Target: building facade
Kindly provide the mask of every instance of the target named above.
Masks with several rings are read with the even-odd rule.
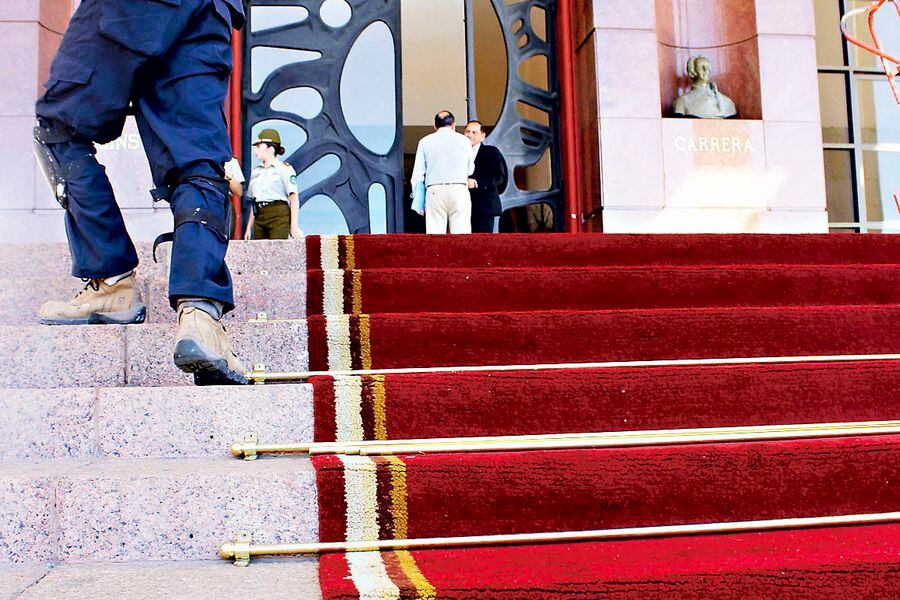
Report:
[[[229,114],[235,151],[248,173],[253,164],[248,142],[260,129],[274,126],[281,134],[301,188],[301,227],[309,233],[420,231],[422,225],[408,209],[408,178],[417,141],[429,131],[434,112],[449,108],[460,121],[476,117],[492,130],[487,142],[501,148],[511,172],[500,231],[689,232],[752,232],[899,231],[900,213],[893,194],[900,190],[900,112],[875,59],[843,43],[838,26],[840,13],[866,3],[853,0],[403,0],[249,0],[247,25],[234,48],[237,66]],[[0,97],[0,124],[6,140],[0,165],[0,235],[7,240],[64,240],[63,223],[31,156],[30,139],[34,103],[76,0],[9,0],[0,9],[0,53],[9,71],[7,88]],[[100,149],[134,238],[148,239],[172,226],[168,208],[151,204],[149,172],[134,124],[129,123],[121,139]],[[691,88],[685,64],[693,55],[707,56],[717,89],[733,101],[738,115],[728,119],[687,119],[674,116],[674,102]],[[900,48],[900,30],[886,12],[882,43]],[[852,25],[862,36],[863,20]]]

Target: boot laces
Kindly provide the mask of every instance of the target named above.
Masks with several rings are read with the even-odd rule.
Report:
[[[76,294],[75,299],[77,299],[87,292],[90,289],[96,292],[100,290],[100,279],[82,278],[82,280],[85,284],[84,288]]]

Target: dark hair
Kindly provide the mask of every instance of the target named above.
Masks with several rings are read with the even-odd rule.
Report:
[[[467,123],[467,127],[470,125],[477,124],[479,127],[480,132],[485,133],[487,133],[485,129],[485,127],[483,123],[477,120],[471,120]]]
[[[453,114],[449,111],[444,111],[438,112],[434,120],[436,128],[441,128],[455,125],[455,118]]]
[[[281,145],[271,142],[261,142],[256,145],[262,145],[275,149],[275,156],[281,156],[285,154],[286,150]]]

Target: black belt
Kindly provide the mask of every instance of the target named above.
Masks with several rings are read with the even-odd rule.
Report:
[[[279,200],[276,200],[272,201],[257,201],[257,204],[260,208],[265,207],[269,205],[276,204],[289,204],[285,201]]]

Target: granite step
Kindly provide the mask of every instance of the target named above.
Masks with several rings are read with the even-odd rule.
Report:
[[[305,245],[302,241],[286,240],[262,240],[258,241],[230,241],[226,261],[233,275],[248,274],[282,274],[303,273],[305,269]],[[27,277],[71,278],[71,260],[67,243],[1,243],[0,248],[0,279]],[[171,244],[161,244],[157,252],[158,263],[152,260],[152,244],[148,242],[136,243],[140,263],[139,273],[143,278],[166,277]]]
[[[13,389],[0,390],[0,413],[6,417],[0,421],[0,461],[61,459],[219,457],[228,456],[230,445],[249,431],[268,441],[311,441],[313,433],[312,386],[307,384],[235,387],[208,387]]]
[[[173,364],[172,353],[175,331],[174,325],[146,324],[127,326],[83,326],[61,327],[39,326],[0,326],[0,356],[5,358],[4,371],[0,378],[0,388],[49,388],[145,386],[150,387],[192,385],[192,378],[178,370]],[[304,370],[308,364],[307,330],[305,321],[290,322],[246,323],[233,325],[227,328],[235,350],[247,367],[263,362],[270,370]]]
[[[322,598],[318,580],[318,560],[314,557],[298,557],[284,560],[258,560],[248,569],[241,569],[223,561],[142,562],[120,564],[101,564],[13,566],[0,566],[0,599],[35,600],[83,600],[87,598],[94,600],[155,600],[161,598],[176,598],[180,600],[207,600],[211,598],[242,598],[258,600],[318,600]]]
[[[69,563],[154,560],[180,561],[216,559],[218,545],[234,538],[238,530],[250,531],[260,540],[277,543],[318,540],[318,514],[315,475],[309,458],[283,457],[276,460],[261,460],[250,463],[231,458],[179,459],[126,459],[26,461],[0,463],[0,563]]]
[[[280,319],[304,318],[306,309],[306,274],[299,272],[288,274],[267,274],[247,273],[234,275],[235,310],[225,316],[225,323],[243,323],[263,312],[270,318]],[[71,277],[23,277],[4,279],[0,288],[0,325],[39,325],[38,309],[45,300],[64,300],[72,297],[83,285],[80,281]],[[139,278],[138,283],[147,312],[147,323],[175,323],[176,314],[169,305],[167,278],[157,277],[150,280]]]

